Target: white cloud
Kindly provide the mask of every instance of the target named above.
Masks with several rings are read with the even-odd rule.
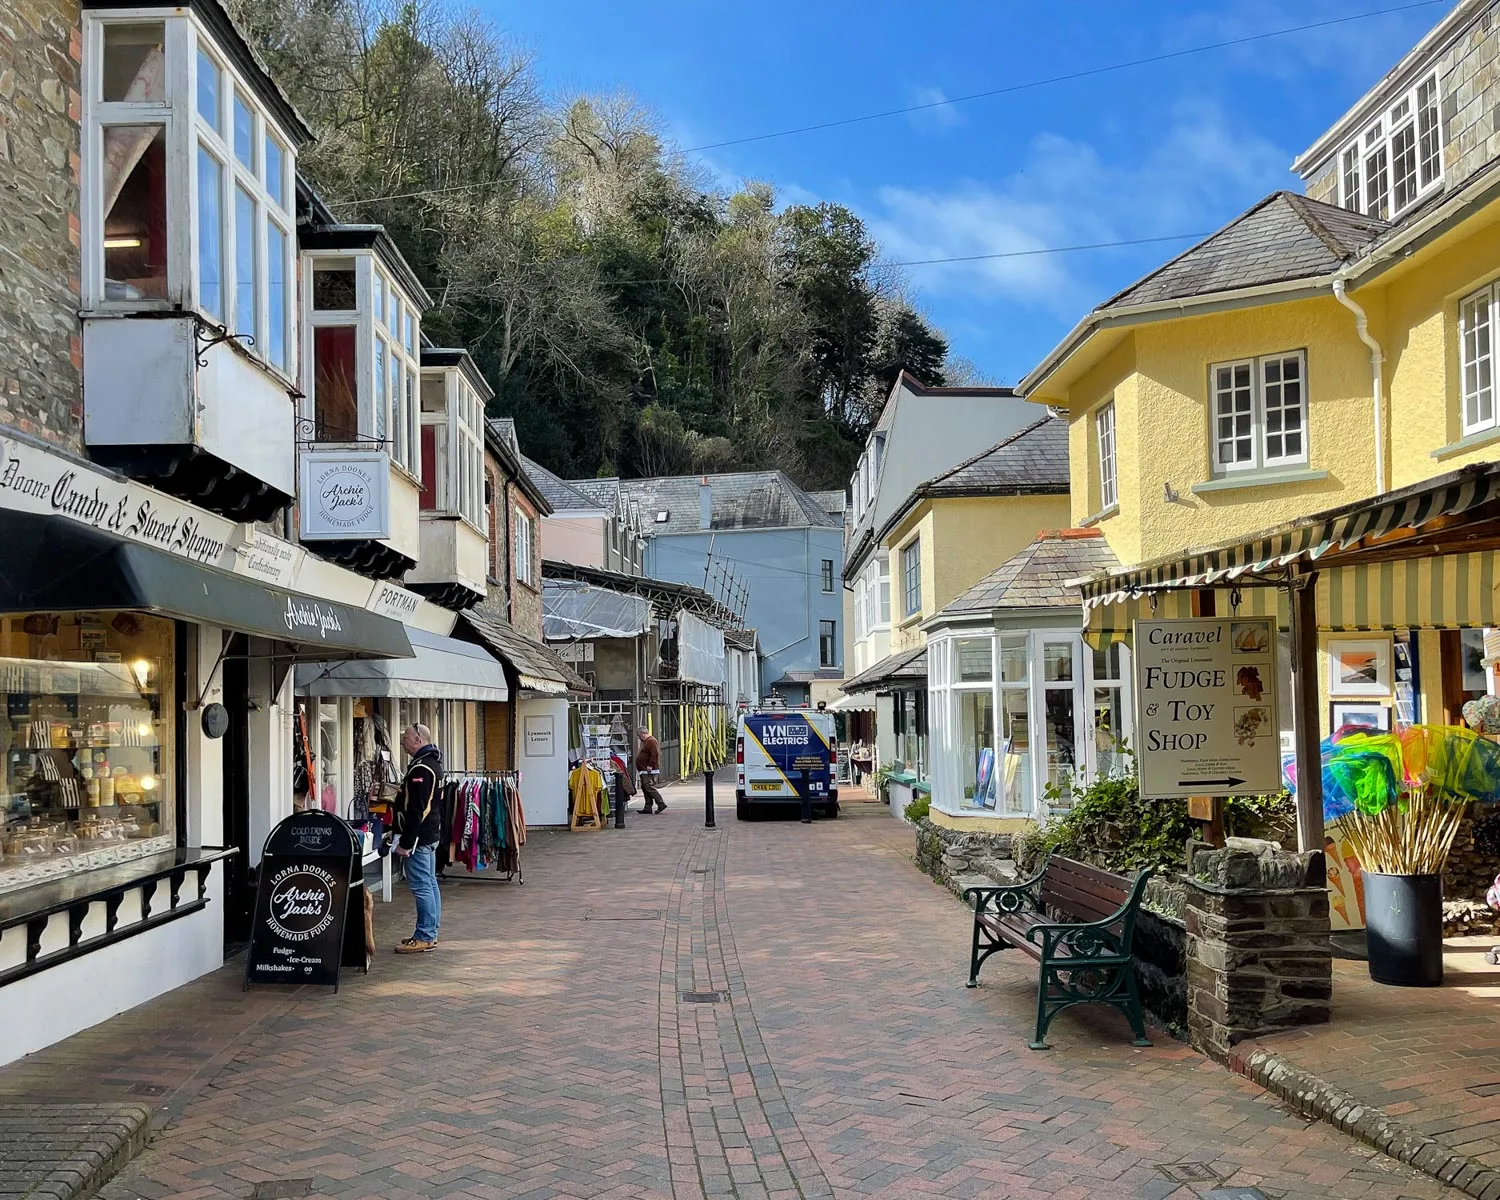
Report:
[[[1433,0],[1429,6],[1363,17],[1338,0],[1242,0],[1211,11],[1186,14],[1169,25],[1167,50],[1249,38],[1256,39],[1207,53],[1223,57],[1238,69],[1255,71],[1305,86],[1308,70],[1344,78],[1349,86],[1339,89],[1351,104],[1374,81],[1382,77],[1423,34],[1442,17],[1447,0]],[[1271,37],[1257,36],[1325,22],[1338,22]]]
[[[861,212],[889,261],[901,263],[974,255],[1007,254],[1056,247],[1210,231],[1270,190],[1289,184],[1287,153],[1259,135],[1230,128],[1218,109],[1200,104],[1181,106],[1155,149],[1131,161],[1108,161],[1094,145],[1046,133],[1033,139],[1022,167],[996,183],[970,180],[946,190],[884,186]],[[1066,254],[1043,254],[908,267],[907,272],[916,289],[934,296],[961,294],[1018,301],[1069,318],[1101,299],[1110,250]],[[1185,242],[1160,244],[1161,261],[1187,247]]]
[[[907,114],[909,121],[915,128],[926,131],[944,131],[966,123],[966,117],[959,105],[948,102],[947,94],[939,87],[917,87],[912,89],[911,105],[927,106]]]

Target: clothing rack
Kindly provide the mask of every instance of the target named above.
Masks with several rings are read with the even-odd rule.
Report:
[[[514,770],[470,770],[446,773],[442,784],[444,840],[439,846],[439,878],[459,882],[508,883],[525,884],[520,852],[525,843],[526,830],[521,789],[522,772]],[[467,867],[462,875],[445,870],[456,860]],[[484,873],[493,864],[497,874]]]

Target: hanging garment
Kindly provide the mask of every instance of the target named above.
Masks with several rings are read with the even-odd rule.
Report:
[[[498,862],[499,870],[513,874],[520,870],[520,848],[525,844],[526,830],[519,779],[510,779],[506,787],[506,814],[505,845]]]

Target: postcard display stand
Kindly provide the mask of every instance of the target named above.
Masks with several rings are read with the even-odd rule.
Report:
[[[246,966],[246,983],[325,984],[338,990],[340,966],[367,967],[364,927],[363,870],[354,833],[345,821],[320,809],[293,814],[278,824],[268,837],[261,863],[254,919]]]

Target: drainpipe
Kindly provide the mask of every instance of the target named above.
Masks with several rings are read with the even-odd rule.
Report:
[[[1372,378],[1375,466],[1375,491],[1377,495],[1386,492],[1383,416],[1383,354],[1381,346],[1369,333],[1366,313],[1359,304],[1346,294],[1345,279],[1335,278],[1332,284],[1333,294],[1337,301],[1354,314],[1358,338],[1370,349]]]

